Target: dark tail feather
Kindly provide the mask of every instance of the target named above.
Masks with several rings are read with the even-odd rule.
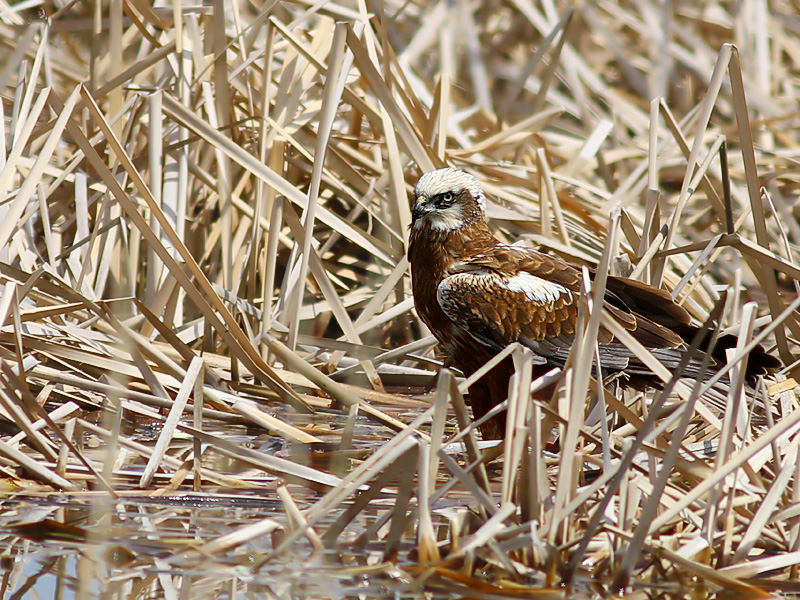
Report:
[[[762,346],[758,345],[749,353],[747,367],[745,376],[748,384],[753,385],[758,376],[768,375],[773,373],[782,366],[780,361],[775,357],[767,353]],[[726,334],[719,336],[713,349],[710,354],[720,366],[727,362],[726,350],[736,347],[738,339],[733,335]],[[689,325],[681,325],[674,330],[690,345],[695,336],[702,331],[700,328]],[[706,329],[702,334],[700,341],[699,348],[702,352],[707,352],[714,332]]]

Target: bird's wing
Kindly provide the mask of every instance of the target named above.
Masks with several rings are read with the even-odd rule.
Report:
[[[466,332],[477,342],[498,351],[514,341],[529,347],[544,362],[563,365],[575,337],[579,294],[580,274],[577,269],[562,261],[525,248],[500,246],[492,251],[455,264],[437,288],[437,300],[444,312],[458,328]],[[613,290],[606,293],[605,306],[617,321],[648,347],[670,349],[683,347],[683,339],[667,328],[629,310],[624,301]],[[633,355],[605,329],[601,328],[598,339],[603,367],[617,370],[628,369]],[[621,287],[619,281],[615,281],[612,287]]]
[[[577,314],[577,295],[578,273],[566,264],[553,261],[542,254],[501,247],[490,253],[481,254],[453,266],[437,288],[437,299],[443,311],[459,328],[467,333],[477,342],[498,351],[514,341],[530,347],[539,357],[552,357],[561,351],[568,351],[574,339]]]

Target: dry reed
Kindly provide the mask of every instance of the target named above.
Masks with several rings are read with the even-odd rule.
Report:
[[[106,3],[0,3],[0,470],[4,483],[4,551],[9,566],[0,595],[28,588],[22,573],[29,548],[18,541],[68,539],[82,547],[114,542],[131,553],[127,560],[88,573],[117,597],[216,593],[272,576],[271,566],[290,560],[301,575],[328,555],[341,561],[332,576],[404,581],[407,588],[447,595],[563,595],[558,583],[661,589],[677,579],[706,590],[765,596],[775,589],[796,591],[800,560],[800,415],[795,358],[800,331],[797,116],[800,111],[800,22],[794,2],[711,3],[540,3],[274,2],[163,6],[112,0]],[[447,163],[468,169],[485,183],[493,227],[507,241],[523,240],[577,262],[663,286],[701,323],[713,312],[721,329],[741,335],[726,369],[731,388],[678,380],[622,330],[617,335],[668,384],[663,394],[608,390],[589,377],[598,326],[615,324],[591,301],[585,305],[581,332],[566,370],[533,382],[530,351],[509,347],[518,370],[510,388],[508,432],[503,444],[481,441],[468,413],[467,383],[442,366],[435,344],[413,310],[406,254],[410,188],[421,173]],[[139,544],[112,533],[119,506],[146,498],[169,498],[275,502],[268,516],[229,518],[226,527],[195,525],[181,538],[143,549],[170,521],[145,519]],[[758,342],[788,365],[773,378],[745,391],[743,361]],[[88,527],[70,529],[56,499],[79,503],[95,516]],[[557,380],[560,392],[551,403],[530,402],[530,390]],[[19,511],[20,502],[52,500],[52,510]],[[280,442],[281,451],[253,448],[260,433]],[[77,595],[88,597],[90,582],[76,578]]]

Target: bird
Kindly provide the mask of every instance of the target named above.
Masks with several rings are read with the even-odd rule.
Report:
[[[581,267],[528,247],[501,243],[490,231],[486,214],[487,199],[478,178],[462,170],[448,167],[424,173],[415,186],[408,248],[413,296],[416,312],[438,341],[450,362],[468,377],[514,341],[530,349],[534,357],[534,377],[564,366],[575,338],[582,281]],[[665,290],[635,280],[608,275],[603,303],[613,318],[673,371],[687,352],[698,328],[691,324],[691,315]],[[602,325],[597,336],[602,375],[620,373],[621,384],[640,389],[660,386],[659,379]],[[469,388],[469,400],[476,420],[507,398],[509,380],[515,369],[508,357]],[[758,347],[749,354],[747,376],[752,378],[773,372],[781,363]],[[721,336],[711,353],[709,375],[720,369],[725,361],[725,350],[736,345],[736,336]],[[685,377],[697,377],[701,372],[703,350],[711,336],[706,335],[682,372]],[[481,435],[488,440],[504,437],[504,413],[481,425]]]

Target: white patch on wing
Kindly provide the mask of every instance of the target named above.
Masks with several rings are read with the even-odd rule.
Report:
[[[571,292],[560,284],[546,280],[531,274],[523,272],[511,277],[500,281],[499,285],[513,292],[524,293],[529,300],[541,304],[547,304],[552,303],[559,299],[562,295],[567,295],[571,298]]]
[[[550,304],[565,296],[572,301],[572,292],[562,285],[524,272],[511,277],[503,277],[492,270],[480,269],[456,272],[443,279],[437,287],[437,300],[444,313],[460,326],[459,321],[467,311],[476,314],[474,307],[465,305],[463,297],[466,290],[482,295],[489,302],[495,302],[493,296],[499,288],[524,295],[527,300],[542,305]],[[464,266],[469,263],[460,263]]]
[[[499,243],[497,246],[501,248],[508,249],[516,251],[521,251],[526,252],[534,249],[530,241],[523,239],[510,244],[504,243]]]

